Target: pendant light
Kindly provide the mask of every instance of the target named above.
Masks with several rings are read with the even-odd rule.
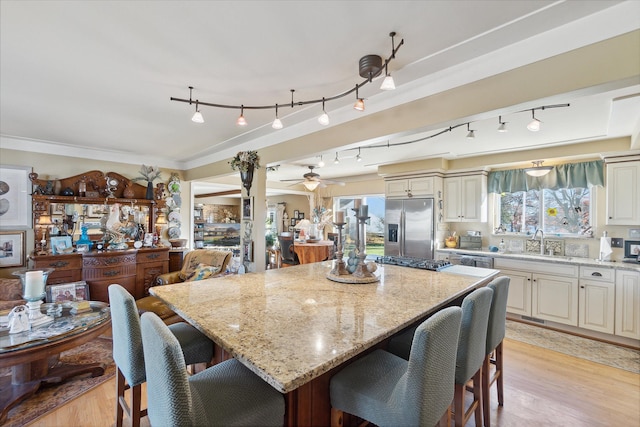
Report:
[[[358,85],[356,85],[356,98],[357,100],[353,108],[359,111],[364,111],[365,109],[364,102],[362,98],[359,98],[358,91]]]
[[[357,153],[356,160],[357,162],[361,162],[362,161],[361,152],[361,148],[358,149],[358,155]]]
[[[499,132],[503,133],[507,132],[506,122],[502,122],[501,117],[500,115],[499,117],[499,126],[497,130]]]
[[[532,161],[533,166],[529,168],[525,168],[525,173],[530,176],[537,177],[541,177],[548,174],[553,168],[552,166],[541,166],[544,161],[541,160],[537,161]]]
[[[394,90],[396,89],[394,80],[392,76],[387,72],[387,64],[385,64],[385,77],[380,87],[381,90]]]
[[[310,191],[314,191],[318,186],[320,183],[317,181],[304,181],[303,184],[306,189]]]
[[[535,118],[535,110],[533,109],[531,110],[532,114],[532,120],[527,126],[528,131],[536,132],[540,130],[541,121]]]
[[[335,156],[334,163],[335,164],[339,164],[340,162],[338,157],[338,153],[337,151]]]
[[[196,110],[194,114],[191,119],[193,122],[198,123],[204,123],[204,120],[202,115],[198,107],[198,102],[196,99]]]
[[[281,121],[278,117],[278,104],[276,104],[275,110],[275,114],[276,116],[272,124],[272,128],[275,129],[282,129],[283,127],[283,125]]]
[[[323,161],[323,157],[321,154],[320,159],[320,160],[317,165],[319,168],[320,166],[320,168],[325,166],[325,162]]]
[[[467,139],[474,139],[475,137],[475,131],[470,129],[470,123],[467,123],[467,127],[468,133],[466,136]]]
[[[238,126],[242,126],[243,127],[247,125],[247,122],[243,114],[244,107],[242,104],[241,109],[241,113],[236,122],[237,127]]]
[[[318,117],[318,121],[321,125],[326,126],[330,123],[329,117],[325,110],[325,99],[323,96],[322,105],[322,109],[323,113],[322,115]]]

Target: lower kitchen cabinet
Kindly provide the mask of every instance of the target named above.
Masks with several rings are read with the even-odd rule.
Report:
[[[579,291],[579,317],[578,326],[583,328],[605,333],[614,334],[615,294],[615,270],[610,268],[586,267],[580,267]]]
[[[512,313],[530,317],[532,313],[531,310],[531,273],[525,273],[518,271],[502,269],[501,270],[500,276],[507,276],[510,278],[510,282],[507,303],[507,311]]]
[[[616,270],[615,297],[615,334],[621,336],[636,339],[640,339],[640,272],[624,270]]]

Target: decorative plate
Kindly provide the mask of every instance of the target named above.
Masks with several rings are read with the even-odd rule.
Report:
[[[181,220],[181,216],[179,212],[177,211],[173,211],[168,215],[168,219],[169,221],[180,222]]]
[[[179,194],[181,191],[181,186],[180,182],[176,181],[170,181],[168,185],[168,190],[170,194]]]
[[[168,230],[168,234],[169,238],[174,239],[179,238],[180,236],[180,229],[177,227],[170,227]]]

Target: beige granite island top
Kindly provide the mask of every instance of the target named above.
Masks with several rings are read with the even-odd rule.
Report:
[[[484,278],[386,265],[378,267],[379,282],[368,284],[344,284],[325,279],[332,266],[330,261],[242,275],[233,275],[200,281],[153,287],[150,291],[165,302],[175,311],[279,391],[285,393],[289,392],[330,370],[473,289],[489,282],[499,271],[493,270]]]

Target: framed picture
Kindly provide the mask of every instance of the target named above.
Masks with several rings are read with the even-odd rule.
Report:
[[[298,219],[301,220],[305,218],[305,216],[304,212],[300,212],[298,215]]]
[[[76,251],[79,253],[84,253],[89,252],[89,245],[87,244],[77,244],[76,247]]]
[[[244,243],[244,261],[251,262],[253,262],[253,241],[248,241]]]
[[[293,217],[293,218],[297,219],[299,215],[299,211],[298,210],[294,210]]]
[[[71,249],[72,249],[72,245],[71,236],[51,236],[50,239],[51,250],[53,255],[59,254],[66,253]]]
[[[636,258],[640,256],[640,241],[625,240],[625,248],[624,257],[627,258]]]
[[[246,198],[242,198],[242,218],[245,219],[251,220],[253,217],[252,200],[251,196]]]
[[[25,263],[25,241],[26,231],[0,231],[0,267],[22,267]]]
[[[295,226],[297,221],[297,219],[296,218],[292,218],[290,221],[290,223],[291,227]]]
[[[89,285],[84,281],[76,281],[78,282],[73,282],[46,286],[46,302],[50,303],[54,302],[57,303],[84,300],[90,300]]]
[[[0,168],[0,228],[32,228],[32,219],[30,195],[32,192],[29,175],[32,171],[31,167],[3,165]]]

